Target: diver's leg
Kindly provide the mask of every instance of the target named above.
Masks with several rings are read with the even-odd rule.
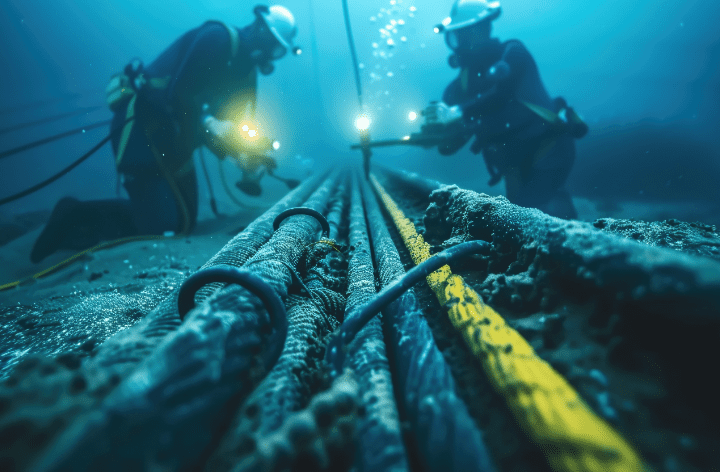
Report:
[[[577,213],[570,196],[565,187],[566,182],[575,160],[575,148],[574,141],[568,136],[560,136],[555,142],[552,148],[544,152],[544,156],[536,162],[522,174],[516,195],[512,198],[508,197],[512,202],[522,206],[538,208],[549,215],[567,219],[577,218]],[[533,152],[539,152],[536,148]]]
[[[536,208],[550,215],[566,219],[576,218],[577,214],[571,198],[564,185],[569,169],[559,168],[555,169],[533,169],[531,175],[518,188],[517,194],[512,197],[511,202],[521,206]]]
[[[51,254],[61,249],[81,250],[89,248],[103,241],[116,239],[137,234],[137,229],[134,223],[129,201],[118,199],[81,202],[69,196],[60,200],[56,205],[46,226],[35,243],[30,258],[33,263],[39,262]]]
[[[168,181],[156,172],[138,176],[125,174],[124,179],[124,185],[129,196],[135,224],[140,234],[155,235],[167,232],[179,232],[180,217],[173,192]]]
[[[541,210],[550,215],[559,217],[565,219],[577,219],[577,213],[569,193],[565,188],[560,188],[555,193],[541,209]]]
[[[199,203],[197,177],[194,167],[189,167],[183,172],[176,174],[172,186],[158,169],[138,175],[126,174],[124,184],[130,198],[136,225],[142,234],[161,234],[171,231],[177,233],[192,231],[197,218]]]

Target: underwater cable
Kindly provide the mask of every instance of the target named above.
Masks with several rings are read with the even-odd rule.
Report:
[[[58,103],[68,102],[82,97],[82,95],[77,93],[64,95],[46,100],[42,100],[24,104],[25,105],[14,106],[2,109],[0,109],[0,115],[5,115],[29,110],[33,109],[40,108]]]
[[[103,120],[105,121],[98,122],[85,126],[77,128],[55,135],[38,140],[0,153],[0,159],[6,158],[24,151],[61,139],[77,134],[83,133],[88,130],[94,129],[106,125],[110,124],[113,120]]]
[[[203,172],[205,177],[210,199],[210,205],[211,209],[216,217],[220,216],[219,215],[212,185],[210,179],[205,160],[204,152],[202,146],[199,150],[199,158]]]
[[[14,201],[31,194],[54,182],[72,170],[90,157],[109,141],[113,136],[117,132],[128,122],[135,118],[129,118],[120,126],[114,129],[104,138],[99,142],[90,150],[68,166],[44,181],[16,194],[0,199],[0,206]]]
[[[101,108],[105,108],[107,105],[97,105],[99,106],[86,107],[80,108],[69,112],[56,115],[29,122],[23,123],[0,129],[0,135],[11,132],[52,122],[62,120],[62,119],[91,112]]]
[[[463,278],[452,272],[449,266],[445,265],[427,277],[428,284],[449,316],[451,323],[462,335],[468,347],[482,365],[488,379],[498,393],[503,396],[510,410],[526,434],[543,450],[550,465],[556,472],[643,472],[647,470],[638,454],[628,442],[590,408],[570,384],[544,360],[539,357],[529,343],[494,310],[483,302],[475,290],[466,284]],[[431,258],[430,247],[375,177],[370,178],[376,192],[395,225],[413,261],[418,265]]]
[[[350,21],[349,10],[347,0],[342,0],[345,26],[352,60],[357,92],[360,114],[364,110],[363,103],[361,81],[358,62],[355,45],[352,33]],[[370,141],[369,129],[360,129],[361,150],[363,157],[363,165],[365,177],[369,179],[370,159],[372,155],[369,145]]]
[[[385,287],[376,297],[350,314],[328,344],[326,358],[332,368],[331,375],[336,376],[341,373],[344,360],[344,347],[352,341],[363,326],[378,313],[418,282],[433,272],[451,262],[460,258],[479,253],[489,248],[489,243],[482,241],[468,241],[446,249],[414,267],[403,276]]]
[[[39,279],[50,275],[68,266],[72,263],[80,259],[84,255],[100,250],[131,242],[159,239],[172,239],[184,237],[186,235],[180,234],[172,236],[154,235],[132,236],[109,241],[106,241],[77,253],[50,267],[32,275],[6,284],[0,285],[0,291],[6,290],[31,283]]]

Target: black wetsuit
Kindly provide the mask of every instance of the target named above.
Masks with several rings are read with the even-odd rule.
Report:
[[[515,40],[504,42],[492,39],[479,49],[458,54],[460,74],[445,90],[442,100],[449,105],[460,105],[466,126],[471,126],[480,123],[472,149],[475,153],[482,152],[491,173],[505,177],[507,198],[518,205],[538,208],[552,215],[567,218],[576,218],[576,212],[569,195],[565,189],[565,183],[575,159],[575,147],[573,138],[560,132],[522,102],[526,102],[557,112],[557,108],[542,83],[536,63],[523,44]],[[445,147],[446,152],[453,152],[463,145],[464,141],[450,144]]]
[[[84,249],[101,241],[134,235],[159,234],[169,231],[181,233],[190,231],[196,222],[198,207],[197,181],[192,156],[194,150],[204,144],[215,148],[201,128],[202,104],[210,104],[209,113],[220,119],[237,118],[243,114],[248,106],[254,107],[257,70],[248,48],[249,28],[235,29],[238,41],[234,42],[228,28],[223,23],[210,21],[184,34],[141,72],[144,84],[139,87],[135,97],[115,112],[112,129],[122,129],[130,107],[135,118],[125,137],[118,131],[111,142],[117,158],[117,167],[130,200],[121,199],[83,202],[68,198],[61,200],[54,210],[50,221],[33,248],[30,260],[37,262],[58,249]],[[237,46],[233,55],[233,43]]]

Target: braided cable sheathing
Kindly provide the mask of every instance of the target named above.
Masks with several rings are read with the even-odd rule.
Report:
[[[130,470],[147,460],[159,467],[173,470],[197,462],[214,439],[217,430],[228,422],[228,415],[223,410],[241,399],[254,387],[260,373],[258,357],[271,330],[265,310],[256,298],[243,288],[232,286],[216,292],[204,303],[191,310],[182,325],[165,337],[162,342],[102,403],[96,411],[77,419],[38,463],[37,470],[89,469],[104,470]],[[282,299],[286,298],[292,278],[286,264],[294,267],[305,244],[313,241],[319,229],[316,220],[306,216],[294,216],[261,247],[252,259],[259,263],[252,265],[252,271],[267,282]],[[336,176],[325,181],[306,202],[306,206],[323,211],[337,180]],[[107,444],[108,438],[124,438],[117,444]]]
[[[376,316],[361,329],[353,342],[348,345],[346,365],[354,371],[360,387],[361,405],[365,408],[366,414],[358,423],[358,469],[376,471],[407,470],[408,466],[387,357],[380,316]],[[346,316],[354,310],[368,302],[376,295],[374,269],[372,263],[364,209],[362,202],[357,177],[353,181],[351,196],[350,223],[349,241],[351,250],[351,257],[348,268],[348,296],[346,308]]]
[[[238,469],[252,470],[253,461],[247,462],[246,458],[251,455],[261,453],[256,445],[268,443],[289,417],[306,403],[315,389],[313,373],[320,370],[321,349],[322,339],[339,325],[333,313],[337,308],[326,291],[319,277],[307,282],[307,286],[315,296],[312,301],[297,295],[290,295],[287,300],[288,332],[284,348],[276,364],[266,377],[245,402],[219,446],[205,466],[206,470],[216,471]],[[343,195],[347,190],[343,181],[334,193],[328,216],[332,237],[338,226],[345,207]],[[255,268],[253,263],[249,268]]]
[[[480,361],[492,385],[505,399],[515,417],[532,440],[542,448],[552,468],[559,472],[641,471],[646,470],[639,456],[617,432],[590,409],[565,379],[535,353],[532,347],[491,308],[483,303],[478,294],[466,285],[462,277],[453,274],[447,265],[427,277],[429,286],[436,294],[440,302],[448,311],[451,322],[462,334],[468,346]],[[373,175],[372,183],[394,222],[413,260],[417,264],[430,257],[430,247],[416,231],[414,227]]]
[[[432,333],[424,317],[414,290],[410,289],[395,302],[383,311],[386,323],[385,328],[391,342],[389,349],[403,414],[411,423],[417,446],[417,450],[427,471],[494,471],[482,434],[473,421],[464,402],[458,397],[457,388],[450,369],[437,346]],[[404,268],[372,191],[364,184],[363,189],[364,201],[372,239],[374,258],[383,288],[405,275]]]
[[[180,325],[180,320],[177,314],[177,295],[181,284],[177,283],[170,286],[173,291],[140,321],[130,328],[120,332],[103,343],[98,349],[88,368],[107,369],[117,365],[118,372],[123,372],[149,355],[167,334],[176,330]],[[276,216],[287,208],[301,204],[320,184],[327,175],[318,175],[299,186],[254,221],[246,228],[232,239],[214,256],[201,267],[205,268],[225,264],[239,267],[272,237],[272,222]],[[197,292],[196,299],[199,302],[205,299],[222,284],[211,284]]]

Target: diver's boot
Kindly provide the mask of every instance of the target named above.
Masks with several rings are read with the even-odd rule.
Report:
[[[109,200],[82,202],[68,196],[60,200],[55,207],[47,224],[35,243],[30,258],[33,263],[37,263],[60,249],[83,250],[91,247],[102,241],[120,238],[137,234],[130,207],[129,200]]]

